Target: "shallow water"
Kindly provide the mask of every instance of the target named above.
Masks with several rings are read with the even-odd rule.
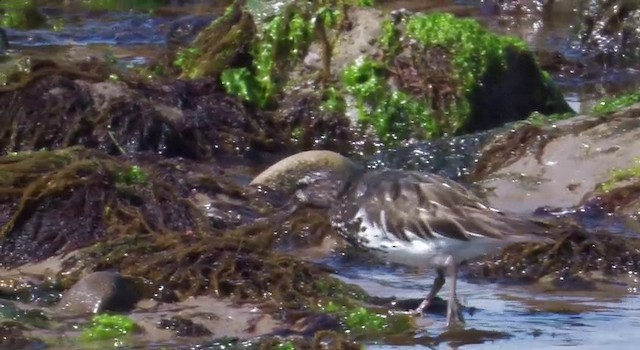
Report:
[[[505,286],[491,283],[483,284],[472,284],[460,279],[458,283],[458,293],[461,303],[473,309],[473,314],[465,313],[466,328],[484,331],[499,331],[508,333],[507,339],[480,339],[478,344],[461,344],[457,341],[423,345],[400,345],[368,344],[367,349],[446,349],[450,348],[473,349],[516,349],[526,347],[537,349],[557,349],[571,347],[583,349],[636,349],[640,341],[640,332],[636,331],[640,323],[640,294],[636,291],[620,288],[616,290],[583,292],[554,290],[543,291],[531,286]],[[343,280],[360,285],[374,296],[404,299],[422,298],[430,288],[434,273],[418,274],[405,271],[401,268],[385,267],[343,267],[340,271],[346,271],[346,275],[340,276]],[[445,314],[426,314],[419,324],[425,323],[424,334],[417,335],[418,341],[422,337],[436,337],[445,331]],[[448,294],[448,287],[446,283],[440,294],[444,299]]]

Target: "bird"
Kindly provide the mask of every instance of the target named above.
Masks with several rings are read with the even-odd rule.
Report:
[[[390,169],[368,170],[336,152],[316,150],[298,153],[283,159],[265,170],[254,178],[249,185],[262,185],[290,192],[298,205],[306,205],[326,209],[333,229],[350,244],[387,262],[421,268],[435,268],[436,274],[431,290],[413,313],[422,315],[445,284],[445,277],[449,277],[450,285],[446,321],[447,327],[452,328],[464,324],[456,293],[456,285],[459,266],[463,261],[493,253],[510,244],[527,242],[542,243],[552,243],[546,224],[528,217],[503,212],[491,207],[483,200],[461,184],[437,174],[418,171]]]

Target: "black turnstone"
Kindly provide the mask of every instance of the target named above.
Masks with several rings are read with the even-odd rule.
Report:
[[[299,202],[328,208],[331,223],[338,234],[354,246],[371,252],[386,261],[410,266],[436,268],[437,274],[432,289],[415,312],[420,313],[428,306],[445,282],[445,273],[449,275],[451,285],[447,311],[447,325],[451,327],[463,321],[458,309],[456,286],[458,267],[462,261],[495,252],[501,248],[513,243],[524,242],[546,242],[550,241],[542,224],[530,219],[501,212],[490,207],[468,189],[453,181],[438,175],[414,171],[394,170],[380,170],[366,171],[345,157],[331,151],[307,151],[284,159],[267,169],[252,181],[253,185],[264,185],[294,192]]]

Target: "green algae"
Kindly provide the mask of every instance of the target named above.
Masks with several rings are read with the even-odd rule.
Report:
[[[363,307],[359,307],[351,309],[345,306],[335,304],[334,302],[330,302],[324,307],[324,311],[330,313],[339,313],[344,322],[346,329],[351,332],[355,332],[374,333],[383,331],[384,329],[388,327],[388,322],[387,317],[370,311]]]
[[[620,110],[624,108],[640,102],[640,92],[633,92],[617,97],[610,97],[604,98],[596,103],[593,109],[593,114],[598,115],[605,115],[613,113]]]
[[[527,47],[523,40],[492,34],[473,19],[459,19],[443,12],[424,15],[413,15],[403,23],[404,38],[398,24],[389,19],[382,22],[380,41],[380,46],[384,53],[384,59],[380,62],[370,58],[359,59],[343,71],[343,80],[346,91],[354,97],[360,123],[372,126],[382,141],[389,146],[397,145],[408,138],[428,139],[453,134],[465,128],[472,113],[470,103],[476,88],[487,75],[500,75],[506,68],[507,49],[526,52]],[[432,84],[425,80],[443,73],[435,70],[447,68],[430,67],[430,63],[418,58],[430,50],[439,50],[451,60],[452,71],[443,74],[451,80],[441,91],[452,90],[454,95],[447,97],[430,95],[428,86]],[[405,72],[399,71],[394,62],[395,58],[406,55],[420,77],[407,77],[413,81],[392,90],[388,85],[389,78],[396,77],[403,81]],[[416,84],[424,91],[408,93],[407,88],[416,89]],[[403,46],[402,41],[413,41],[419,45]]]
[[[268,100],[261,91],[261,88],[259,83],[248,69],[243,67],[244,68],[227,69],[222,72],[221,77],[221,81],[227,93],[239,97],[244,100],[256,105],[262,105],[266,104]]]
[[[506,50],[510,48],[527,52],[528,48],[523,40],[513,37],[496,35],[481,26],[477,21],[470,19],[460,19],[448,13],[434,13],[432,14],[411,16],[408,20],[406,26],[407,35],[428,47],[438,46],[450,50],[457,77],[461,81],[464,92],[470,92],[487,71],[496,66],[505,68]]]
[[[2,3],[0,15],[0,27],[5,27],[21,29],[25,30],[38,28],[46,24],[46,18],[41,14],[35,1],[31,0],[3,0]]]
[[[557,122],[568,119],[576,115],[573,113],[556,113],[549,115],[545,115],[538,112],[534,112],[523,122],[517,122],[516,124],[521,123],[519,124],[526,122],[532,125],[540,127],[550,125]]]
[[[291,12],[289,16],[285,15],[279,15],[267,23],[263,33],[257,38],[258,42],[254,46],[252,50],[254,57],[253,69],[256,74],[251,74],[247,68],[228,69],[222,72],[221,80],[228,93],[238,96],[249,102],[265,108],[272,104],[273,100],[280,88],[278,77],[279,70],[277,66],[278,57],[282,57],[288,52],[293,54],[293,59],[299,58],[306,49],[311,31],[306,19],[300,14]]]
[[[172,1],[168,0],[131,0],[127,1],[117,0],[83,0],[83,5],[88,8],[96,10],[108,10],[110,11],[127,10],[146,11],[153,10],[161,6],[169,5]]]
[[[348,305],[338,303],[330,301],[320,309],[324,312],[336,314],[340,318],[346,332],[354,336],[361,336],[378,337],[382,335],[397,334],[407,333],[414,330],[415,328],[412,318],[408,315],[402,315],[400,314],[394,315],[387,312],[376,311],[356,304]]]
[[[174,60],[173,63],[174,66],[184,72],[192,72],[196,69],[198,64],[198,60],[202,53],[200,48],[194,47],[190,47],[178,51]]]
[[[388,145],[396,145],[400,143],[417,130],[422,130],[421,136],[427,138],[442,135],[431,117],[432,113],[427,103],[421,103],[403,92],[397,91],[390,93],[386,85],[387,73],[385,65],[370,58],[364,58],[346,68],[343,74],[343,80],[346,91],[355,97],[355,101],[359,116],[359,122],[365,125],[372,125],[383,142]]]
[[[226,10],[224,14],[211,23],[208,27],[201,31],[191,45],[178,51],[173,62],[174,66],[181,70],[180,78],[196,79],[207,76],[218,77],[224,69],[234,66],[235,62],[244,54],[254,39],[255,31],[255,24],[251,14],[244,10],[245,0],[235,0]]]
[[[355,0],[355,2],[356,6],[361,7],[373,7],[376,5],[376,1],[374,0]]]
[[[147,182],[149,178],[149,176],[146,171],[144,171],[141,167],[137,165],[133,165],[128,169],[123,170],[116,173],[116,182],[119,183],[129,185],[139,184],[143,184]]]
[[[94,316],[91,321],[91,326],[85,329],[80,337],[84,341],[112,340],[119,339],[132,335],[138,328],[134,320],[126,316],[120,315],[99,314]]]
[[[632,180],[640,180],[640,159],[636,159],[634,165],[628,168],[617,169],[613,169],[610,173],[609,179],[600,185],[600,189],[603,191],[608,192],[618,187],[620,183]]]
[[[242,99],[261,108],[268,109],[274,107],[277,103],[277,97],[287,85],[290,71],[299,63],[307,52],[309,47],[314,40],[318,41],[322,48],[322,63],[323,67],[319,73],[320,82],[327,85],[331,77],[330,65],[333,48],[340,32],[332,36],[332,30],[339,28],[346,18],[345,14],[347,2],[326,3],[321,1],[310,5],[303,2],[293,2],[288,5],[277,15],[265,22],[251,44],[250,53],[253,59],[251,67],[231,68],[222,73],[221,79],[228,93],[238,96]]]
[[[286,341],[284,342],[279,344],[274,348],[277,350],[295,350],[297,349],[294,343],[290,341]]]
[[[323,102],[321,108],[323,111],[337,113],[344,113],[346,109],[346,104],[344,99],[344,95],[334,86],[330,86],[324,90]]]
[[[299,13],[292,7],[288,7],[283,13],[275,17],[266,23],[263,30],[255,39],[251,52],[253,56],[252,73],[245,67],[228,69],[222,72],[221,80],[228,93],[238,96],[245,100],[262,108],[266,108],[273,104],[276,94],[280,91],[282,84],[282,73],[284,69],[281,58],[286,57],[291,63],[302,58],[308,47],[312,33],[312,28],[309,23],[309,19]]]
[[[401,32],[396,26],[393,20],[387,19],[382,22],[381,27],[381,35],[379,39],[380,46],[383,51],[387,57],[394,57],[400,53],[401,49]]]
[[[342,73],[342,85],[324,85],[331,80],[330,63],[334,42],[327,38],[328,29],[337,28],[345,17],[345,10],[335,10],[339,4],[322,6],[313,11],[290,4],[283,12],[265,23],[253,42],[251,52],[254,60],[250,67],[229,68],[222,73],[221,80],[227,92],[263,109],[270,109],[276,105],[277,96],[285,85],[289,69],[304,56],[311,41],[316,40],[323,46],[323,68],[319,74],[324,87],[322,110],[341,113],[346,110],[344,92],[354,96],[359,122],[366,127],[371,126],[382,142],[389,146],[397,145],[409,138],[430,139],[456,133],[467,125],[472,113],[470,102],[475,90],[486,75],[500,75],[506,68],[507,51],[528,52],[525,42],[515,38],[498,36],[485,29],[474,20],[462,20],[448,14],[412,15],[404,24],[406,40],[412,40],[420,44],[422,50],[433,48],[445,50],[451,58],[453,96],[430,96],[425,90],[422,94],[401,89],[389,89],[387,82],[393,75],[392,67],[387,67],[403,49],[401,31],[393,21],[387,20],[382,23],[382,33],[379,41],[386,58],[384,64],[366,57],[351,64]],[[422,90],[431,84],[424,80]]]

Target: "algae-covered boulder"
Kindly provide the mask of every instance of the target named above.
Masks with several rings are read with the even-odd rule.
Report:
[[[445,13],[417,14],[387,14],[377,9],[360,7],[304,5],[293,2],[280,14],[267,21],[259,30],[249,52],[254,56],[251,65],[223,70],[221,79],[227,91],[252,104],[271,109],[283,108],[282,101],[290,101],[289,96],[312,90],[319,102],[307,106],[333,118],[347,118],[355,129],[388,145],[488,129],[516,120],[524,119],[535,111],[545,114],[570,112],[569,107],[547,74],[541,71],[535,58],[522,40],[493,34],[472,19],[460,19]],[[278,111],[284,119],[288,118],[287,109]],[[284,108],[292,109],[289,102]]]
[[[544,114],[566,112],[570,109],[557,89],[546,75],[539,68],[534,57],[523,41],[515,38],[499,36],[489,32],[472,19],[459,19],[450,14],[439,13],[409,15],[396,20],[386,19],[382,24],[379,40],[381,56],[361,56],[344,71],[343,75],[346,88],[354,98],[358,121],[373,125],[379,136],[386,142],[411,138],[430,138],[489,129],[511,121],[523,119],[536,110]]]

